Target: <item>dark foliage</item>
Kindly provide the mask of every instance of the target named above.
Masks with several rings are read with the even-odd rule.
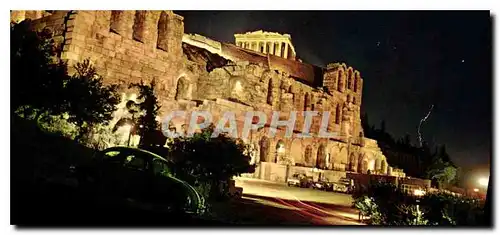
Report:
[[[424,142],[422,147],[413,145],[411,140],[411,136],[407,134],[397,140],[386,131],[386,125],[383,120],[379,129],[374,126],[369,124],[368,115],[365,114],[361,116],[363,130],[365,131],[365,137],[376,139],[389,164],[394,167],[401,168],[410,176],[431,179],[434,185],[439,187],[451,184],[458,185],[460,176],[458,168],[454,165],[446,151],[445,145],[434,147],[428,143]]]
[[[149,148],[161,146],[165,145],[166,139],[162,134],[160,130],[160,125],[156,118],[158,115],[158,111],[160,108],[156,94],[155,96],[156,81],[153,79],[149,85],[144,84],[143,80],[139,83],[130,84],[129,88],[136,88],[139,90],[139,94],[138,99],[143,101],[136,105],[138,110],[139,116],[135,118],[135,128],[139,131],[137,131],[141,138],[139,145],[139,147],[144,148]]]
[[[238,176],[242,173],[254,172],[254,165],[249,165],[250,159],[247,146],[242,141],[231,138],[225,135],[220,135],[214,138],[211,137],[214,130],[213,124],[211,127],[204,129],[200,133],[196,133],[191,137],[178,137],[174,139],[171,148],[170,156],[175,164],[174,174],[178,177],[193,185],[200,187],[209,187],[204,196],[209,199],[219,198],[223,197],[228,193],[227,188],[229,180],[234,176]]]

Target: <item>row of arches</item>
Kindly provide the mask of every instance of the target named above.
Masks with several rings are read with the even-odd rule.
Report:
[[[353,72],[352,68],[347,69],[347,75],[343,69],[339,69],[335,77],[336,81],[336,82],[333,83],[337,85],[336,86],[337,91],[342,92],[348,89],[357,92],[360,80],[360,76],[359,72]],[[344,80],[344,76],[345,78],[346,76],[345,81]]]
[[[370,170],[371,173],[386,174],[387,172],[387,162],[383,159],[377,158],[373,160],[374,165],[370,167],[369,160],[364,154],[359,154],[358,158],[353,154],[351,154],[349,161],[349,163],[348,170],[353,172],[366,173]]]
[[[286,149],[284,140],[278,140],[275,146],[271,146],[270,140],[265,136],[260,139],[259,144],[259,162],[269,162],[278,163],[282,162],[288,158],[290,158],[290,153]],[[310,144],[306,146],[302,153],[304,165],[311,167],[315,167],[319,169],[327,169],[331,168],[332,163],[334,159],[332,158],[330,154],[326,152],[326,148],[324,144],[320,144],[316,152],[316,156],[313,156],[313,148]],[[294,147],[292,146],[290,151],[294,151]],[[295,163],[301,163],[300,161]],[[297,149],[301,149],[300,147]]]
[[[145,40],[147,30],[146,29],[146,22],[148,11],[141,10],[137,10],[134,15],[134,19],[132,27],[132,38],[137,41],[144,42]],[[156,42],[157,48],[166,51],[168,50],[168,42],[167,38],[169,22],[170,21],[169,16],[165,11],[162,11],[158,19],[157,26],[157,40]],[[110,25],[110,31],[119,34],[121,34],[128,29],[126,29],[125,12],[122,10],[111,10]]]

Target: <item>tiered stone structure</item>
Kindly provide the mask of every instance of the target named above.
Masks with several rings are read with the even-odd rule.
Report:
[[[169,11],[57,11],[37,13],[11,12],[11,21],[19,21],[29,17],[35,30],[49,29],[53,32],[54,40],[60,49],[59,58],[66,61],[70,67],[80,61],[89,58],[107,83],[120,84],[124,93],[131,93],[127,88],[129,83],[156,79],[159,84],[157,92],[161,105],[160,116],[174,110],[195,111],[209,111],[217,121],[224,111],[242,112],[249,111],[261,111],[267,113],[269,118],[266,127],[252,132],[245,141],[253,147],[257,169],[253,177],[281,181],[294,172],[300,172],[334,181],[346,176],[347,171],[360,173],[387,174],[389,167],[385,157],[373,139],[364,138],[360,117],[363,82],[360,72],[344,63],[332,63],[323,68],[294,60],[296,55],[290,36],[260,31],[235,35],[237,45],[219,42],[199,35],[184,34],[184,18]],[[331,111],[327,129],[340,134],[331,138],[320,138],[313,134],[311,138],[300,138],[304,120],[303,111]],[[298,111],[297,119],[292,138],[285,138],[286,127],[280,128],[274,137],[269,135],[269,125],[272,111],[280,111],[282,119],[288,119],[289,111]],[[180,118],[173,123],[178,131],[184,130],[188,120]],[[312,133],[318,133],[321,117],[315,116],[311,127]],[[285,42],[285,47],[253,47],[253,38],[256,45],[274,45]],[[237,115],[238,132],[242,131],[244,115]]]
[[[296,54],[295,49],[292,43],[290,34],[281,34],[273,32],[266,32],[259,30],[260,31],[249,32],[242,34],[235,34],[235,44],[239,47],[251,50],[265,54],[269,54],[293,60],[295,60]]]

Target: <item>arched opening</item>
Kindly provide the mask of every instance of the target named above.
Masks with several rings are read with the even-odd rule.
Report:
[[[133,39],[142,42],[144,42],[145,25],[146,15],[146,11],[141,10],[137,10],[135,13],[134,23],[133,28]]]
[[[272,79],[269,79],[268,88],[267,100],[267,104],[272,105],[273,101],[273,88]]]
[[[321,144],[318,149],[316,161],[316,167],[320,169],[325,169],[326,167],[326,159],[325,148],[323,144]]]
[[[348,89],[352,89],[352,81],[353,77],[352,74],[352,70],[349,69],[348,74],[348,82],[347,87]]]
[[[354,86],[353,88],[354,92],[357,92],[358,83],[359,75],[358,73],[355,73],[354,82]]]
[[[358,162],[357,171],[359,173],[363,173],[363,174],[367,172],[368,164],[368,163],[365,157],[361,154],[360,154],[358,158]]]
[[[168,16],[166,12],[164,11],[161,12],[158,23],[158,28],[157,33],[158,31],[157,44],[157,48],[162,50],[167,51],[168,49],[167,33],[168,31]]]
[[[312,158],[312,147],[309,145],[308,145],[305,150],[305,155],[304,157],[305,165],[308,166],[310,165]]]
[[[342,92],[342,83],[343,71],[341,70],[339,70],[337,80],[337,90],[340,92]]]
[[[121,19],[123,15],[123,11],[119,10],[112,10],[111,12],[110,27],[110,31],[115,33],[120,34],[121,28]]]
[[[279,140],[276,145],[276,154],[275,163],[277,163],[283,161],[285,157],[286,152],[285,145],[284,141],[280,140]]]
[[[311,98],[309,93],[307,93],[305,94],[304,103],[304,111],[307,111],[310,106]]]
[[[268,160],[269,145],[269,141],[267,137],[263,136],[265,137],[262,137],[259,143],[260,148],[259,151],[260,157],[259,155],[260,161],[261,162],[267,162]]]
[[[341,116],[341,111],[340,106],[338,103],[336,107],[335,118],[335,122],[336,124],[340,124]]]
[[[375,171],[377,172],[381,172],[381,161],[380,159],[376,159],[375,162]]]
[[[188,98],[188,94],[189,84],[186,78],[184,77],[180,77],[178,80],[177,85],[175,99],[177,100],[184,99]]]
[[[355,155],[352,153],[350,157],[349,164],[349,171],[356,172],[355,166],[356,168],[356,162]]]
[[[356,98],[357,97],[353,96],[352,103],[355,104],[356,104]]]

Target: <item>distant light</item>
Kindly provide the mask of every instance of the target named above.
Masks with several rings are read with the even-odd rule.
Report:
[[[480,178],[478,181],[478,182],[480,186],[484,186],[484,187],[488,186],[488,180],[489,182],[488,178]]]
[[[420,189],[415,189],[414,191],[414,195],[417,196],[421,196],[425,195],[425,191]]]
[[[236,92],[241,92],[243,89],[242,85],[240,81],[236,81],[235,86],[235,88],[234,88]]]
[[[474,192],[478,192],[480,190],[476,188],[473,189]]]
[[[461,60],[462,63],[466,62],[464,61],[466,60]]]

